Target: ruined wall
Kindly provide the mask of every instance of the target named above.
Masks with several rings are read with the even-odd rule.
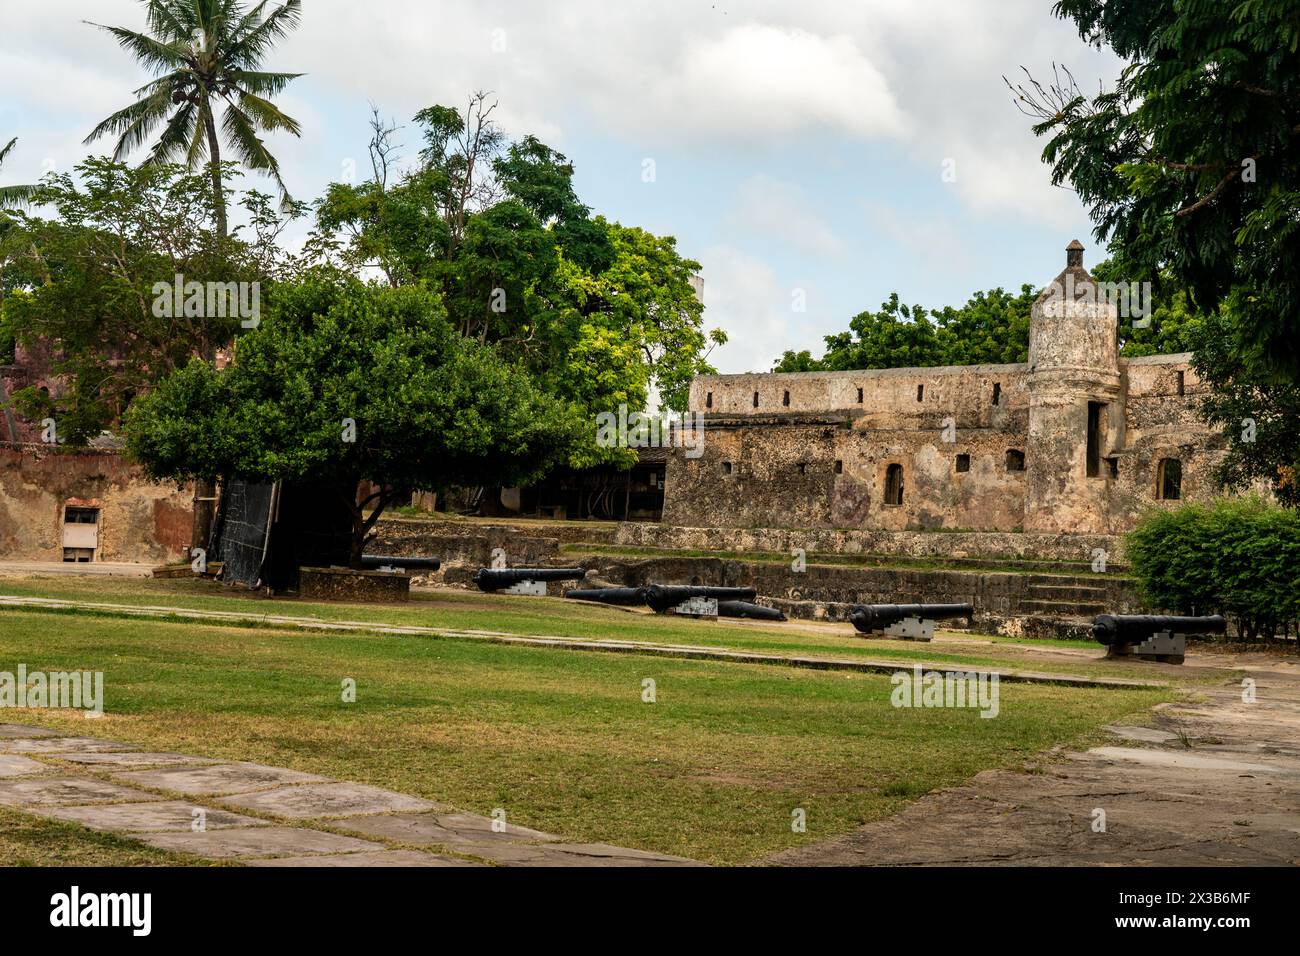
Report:
[[[1007,451],[1026,452],[1028,398],[1023,364],[820,373],[701,376],[692,384],[691,409],[702,414],[706,429],[702,456],[692,459],[675,448],[666,477],[664,523],[687,526],[1012,530],[1023,524],[1024,472],[1008,467]],[[901,467],[902,504],[888,500],[884,492],[891,464]]]
[[[149,482],[134,465],[112,450],[69,449],[38,445],[17,445],[0,443],[0,558],[10,560],[63,561],[64,506],[100,508],[96,561],[161,563],[183,558],[188,548],[192,522],[191,491],[187,488]]]

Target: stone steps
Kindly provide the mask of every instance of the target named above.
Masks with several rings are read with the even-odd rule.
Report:
[[[1104,604],[1096,603],[1088,603],[1072,600],[1058,600],[1028,599],[1021,602],[1021,611],[1027,614],[1045,617],[1055,617],[1059,616],[1074,617],[1090,617],[1107,612],[1107,608]]]

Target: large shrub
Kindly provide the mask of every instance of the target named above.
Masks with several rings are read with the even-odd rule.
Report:
[[[1152,510],[1129,535],[1125,552],[1147,600],[1160,608],[1182,614],[1224,614],[1244,640],[1270,639],[1275,635],[1293,634],[1300,611],[1300,513],[1251,497],[1221,499],[1209,505],[1189,504],[1173,510]]]

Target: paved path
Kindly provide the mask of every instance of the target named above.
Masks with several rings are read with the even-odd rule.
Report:
[[[810,669],[892,674],[918,665],[927,670],[958,670],[980,674],[997,674],[1000,681],[1090,687],[1136,688],[1165,686],[1164,681],[1120,678],[1091,677],[1061,673],[987,667],[949,662],[878,660],[760,652],[713,646],[678,645],[634,640],[602,640],[540,635],[520,635],[476,629],[457,629],[415,625],[400,625],[361,621],[338,621],[315,617],[197,609],[167,606],[135,605],[23,596],[0,595],[0,608],[37,609],[75,609],[108,612],[115,615],[161,619],[180,618],[215,623],[254,623],[264,626],[361,633],[470,638],[498,643],[583,651],[645,654],[688,659],[785,666]]]
[[[1300,865],[1300,664],[1254,654],[1233,656],[1197,653],[1195,666],[1243,668],[1239,676],[1222,685],[1195,688],[1196,702],[1161,705],[1152,727],[1112,727],[1115,742],[1086,751],[1051,754],[1032,773],[1012,770],[984,771],[965,786],[933,792],[896,814],[838,838],[782,852],[768,861],[780,865],[1131,865]],[[1255,680],[1255,702],[1243,701],[1243,678]],[[1104,811],[1105,832],[1097,831],[1098,810]]]
[[[374,867],[507,865],[512,866],[699,866],[692,860],[607,845],[565,842],[561,837],[473,814],[397,792],[267,765],[222,762],[186,754],[145,752],[124,743],[96,738],[61,736],[43,727],[0,723],[0,805],[125,836],[154,847],[253,866]]]
[[[154,566],[149,564],[116,562],[54,562],[16,561],[0,561],[0,576],[29,576],[34,574],[119,576],[136,577],[150,577]]]

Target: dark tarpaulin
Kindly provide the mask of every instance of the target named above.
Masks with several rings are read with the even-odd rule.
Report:
[[[209,560],[223,562],[222,580],[255,588],[261,581],[266,551],[268,525],[271,521],[275,486],[270,483],[252,483],[231,479],[223,483],[219,512]]]

